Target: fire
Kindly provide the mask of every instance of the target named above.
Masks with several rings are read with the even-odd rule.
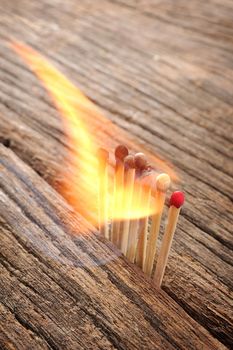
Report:
[[[73,169],[69,174],[69,178],[67,182],[71,188],[73,204],[78,211],[87,218],[92,219],[92,223],[96,225],[98,221],[97,203],[100,175],[98,164],[97,153],[99,146],[99,142],[92,131],[90,131],[92,122],[97,120],[103,123],[107,123],[111,131],[111,123],[104,117],[101,114],[97,107],[76,87],[44,57],[30,47],[18,42],[14,42],[10,45],[17,53],[28,65],[41,81],[51,97],[55,105],[62,117],[65,127],[66,134],[68,135],[72,150],[70,157],[70,163]],[[149,205],[140,200],[133,200],[130,210],[125,210],[125,201],[132,190],[127,188],[124,184],[117,188],[117,192],[112,190],[114,187],[114,176],[108,176],[108,193],[107,198],[99,196],[101,200],[108,202],[109,214],[110,218],[118,220],[127,219],[133,219],[147,216],[155,212],[157,207],[153,204]],[[170,166],[167,165],[150,154],[150,158],[155,165],[168,173],[172,179],[176,179],[176,175]],[[118,136],[122,134],[122,131],[114,126],[114,129]],[[114,203],[122,203],[122,205],[114,205]]]

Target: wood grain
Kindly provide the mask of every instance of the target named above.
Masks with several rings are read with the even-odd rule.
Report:
[[[0,67],[0,139],[32,167],[58,191],[67,181],[63,171],[63,163],[71,146],[64,135],[60,118],[47,94],[32,73],[6,44],[12,37],[26,42],[43,53],[102,109],[106,116],[126,132],[119,133],[100,122],[92,119],[91,132],[98,136],[99,141],[104,140],[111,150],[118,143],[129,139],[132,135],[152,152],[173,163],[181,179],[181,187],[186,192],[187,202],[182,212],[165,276],[163,288],[191,317],[207,329],[215,337],[228,347],[232,346],[233,321],[232,308],[232,173],[232,151],[233,111],[232,106],[233,76],[232,63],[233,49],[232,2],[215,0],[187,2],[183,1],[97,1],[56,1],[56,5],[44,0],[40,2],[21,0],[19,7],[14,7],[14,1],[1,1],[0,44],[1,48]]]
[[[0,255],[1,267],[1,318],[0,327],[2,332],[0,344],[3,348],[81,349],[215,349],[224,347],[210,336],[206,330],[193,320],[164,292],[158,293],[138,269],[116,254],[114,247],[99,240],[92,227],[80,217],[76,215],[69,205],[43,180],[9,150],[1,146],[0,151],[1,159],[0,163],[1,243]]]

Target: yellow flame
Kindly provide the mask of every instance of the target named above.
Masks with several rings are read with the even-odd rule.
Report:
[[[147,190],[138,182],[134,185],[136,196],[132,194],[132,186],[128,185],[121,181],[114,185],[114,177],[99,169],[97,155],[98,143],[94,135],[89,131],[91,120],[96,119],[102,123],[108,122],[110,130],[111,127],[110,122],[102,116],[94,104],[60,72],[46,59],[40,54],[30,47],[18,42],[14,42],[10,45],[24,60],[30,67],[44,85],[53,100],[63,119],[68,136],[73,149],[71,161],[74,171],[70,171],[68,182],[71,187],[70,191],[75,202],[72,203],[81,214],[90,219],[90,217],[95,225],[99,220],[105,220],[104,215],[99,218],[96,210],[96,206],[99,189],[108,187],[106,197],[104,191],[100,194],[98,207],[108,207],[108,216],[113,219],[139,218],[151,214],[156,210],[153,204],[149,206],[142,200]],[[177,179],[173,170],[163,162],[152,156],[150,158],[174,179]],[[131,201],[130,209],[126,207],[130,196],[132,196]],[[118,135],[122,133],[120,129],[117,130]],[[140,191],[141,195],[137,195]]]

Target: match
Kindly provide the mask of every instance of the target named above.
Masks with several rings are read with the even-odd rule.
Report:
[[[126,256],[130,262],[134,263],[135,261],[137,246],[138,239],[139,219],[137,218],[132,218],[134,219],[130,219],[129,228],[128,240],[128,244]],[[139,178],[135,178],[134,186],[133,191],[133,203],[137,203],[135,205],[139,207],[139,203],[141,202],[141,197],[142,187]]]
[[[122,189],[124,186],[124,158],[129,155],[127,154],[129,153],[127,147],[123,145],[120,145],[116,147],[115,152],[115,158],[116,162],[115,166],[114,185],[113,209],[113,212],[119,212],[119,210],[122,204],[123,199],[121,195],[118,194],[122,193]],[[122,221],[118,219],[119,220],[113,220],[112,226],[111,237],[112,241],[115,245],[119,247],[120,241],[121,239],[120,234],[121,236],[121,231]]]
[[[153,173],[149,172],[144,175],[141,180],[142,184],[141,199],[141,205],[145,208],[147,213],[144,217],[139,220],[139,231],[137,249],[136,261],[137,265],[143,269],[144,267],[146,255],[147,238],[148,230],[149,215],[151,203],[151,194],[154,183],[154,178]]]
[[[152,271],[154,263],[155,256],[156,250],[157,240],[159,232],[162,215],[165,201],[166,193],[170,185],[170,179],[169,175],[165,174],[160,174],[156,179],[156,184],[155,207],[155,212],[152,217],[152,222],[150,230],[146,253],[146,258],[145,265],[143,270],[147,275],[151,276]]]
[[[120,247],[123,254],[126,255],[127,253],[128,243],[130,224],[130,211],[133,198],[134,185],[135,177],[135,166],[134,157],[133,155],[129,155],[125,157],[124,162],[124,167],[125,171],[124,172],[125,176],[124,187],[125,185],[124,202],[124,206],[126,213],[126,218],[123,223],[121,242]]]
[[[168,220],[163,239],[161,248],[159,254],[158,260],[156,265],[156,269],[153,280],[155,287],[160,289],[163,278],[166,267],[169,254],[173,238],[175,232],[178,219],[181,208],[184,202],[184,195],[181,191],[177,191],[172,194],[170,201],[170,206],[168,216]]]
[[[108,165],[109,155],[108,151],[102,148],[101,147],[98,151],[97,155],[99,163],[99,183],[98,194],[99,202],[98,200],[99,206],[99,228],[100,232],[105,238],[109,239],[108,217]]]
[[[136,218],[131,221],[129,235],[129,240],[127,256],[128,255],[131,262],[133,262],[136,258],[138,266],[142,265],[142,261],[143,249],[143,244],[144,230],[146,230],[146,222],[142,219]],[[144,197],[144,191],[142,181],[142,173],[146,168],[148,164],[146,157],[144,153],[138,152],[140,153],[136,153],[134,158],[136,173],[136,179],[134,189],[135,195],[134,199],[137,207],[139,209],[141,205],[146,203],[149,199]]]

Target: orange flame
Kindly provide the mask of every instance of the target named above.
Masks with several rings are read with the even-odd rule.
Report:
[[[72,189],[73,197],[76,201],[75,206],[84,216],[90,218],[90,210],[92,213],[92,220],[95,225],[99,221],[98,215],[94,209],[96,205],[99,187],[99,181],[100,175],[97,156],[98,142],[95,136],[89,131],[92,121],[97,120],[108,124],[111,130],[111,125],[109,121],[101,115],[99,111],[94,104],[60,72],[40,54],[31,48],[19,42],[14,42],[10,45],[24,60],[30,67],[44,85],[53,100],[65,123],[66,131],[69,137],[73,150],[71,162],[74,167],[74,171],[69,174],[69,183]],[[113,191],[109,191],[107,196],[100,197],[100,201],[107,201],[107,207],[110,208],[110,218],[115,219],[138,218],[146,216],[155,212],[155,205],[150,205],[134,198],[130,210],[125,210],[124,204],[127,200],[128,195],[132,194],[132,187],[128,188],[122,182],[113,196]],[[167,172],[173,179],[177,178],[175,172],[165,163],[150,155],[150,159],[158,166]],[[108,178],[108,188],[112,189],[114,186],[112,177],[107,177],[103,172],[100,181],[104,187]],[[114,125],[115,132],[118,136],[124,133]],[[122,205],[114,205],[114,203],[122,203]],[[123,198],[127,199],[124,202]]]

